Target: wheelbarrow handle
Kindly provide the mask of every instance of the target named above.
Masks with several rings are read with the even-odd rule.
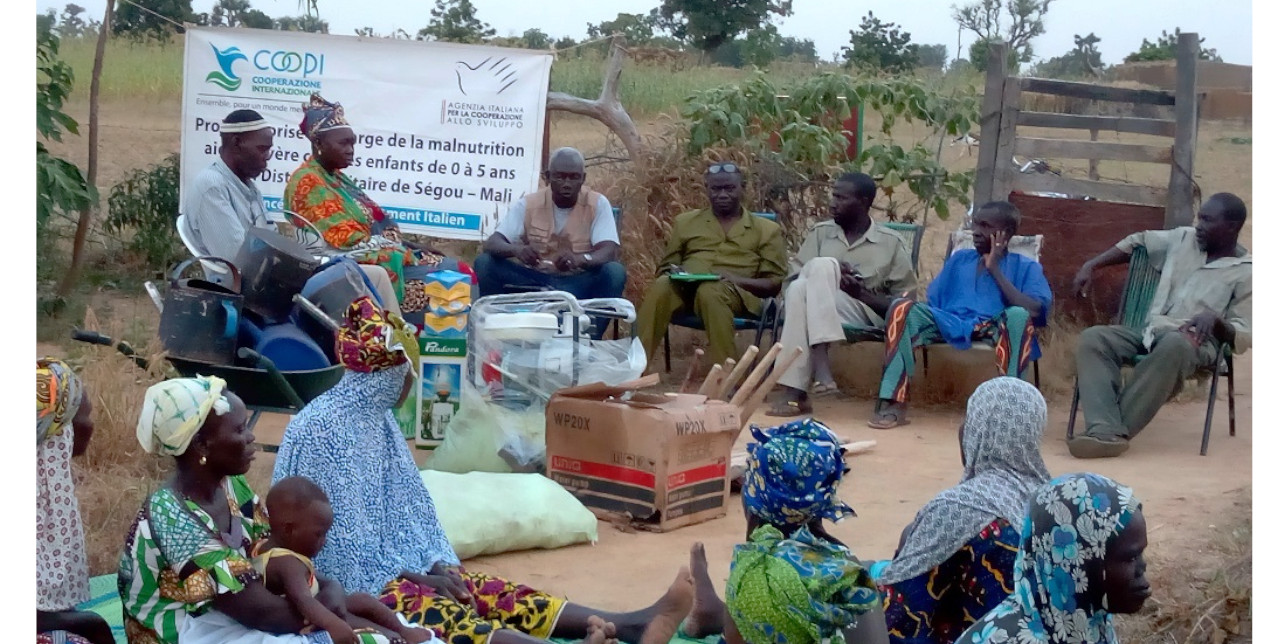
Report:
[[[259,368],[266,370],[279,391],[285,396],[291,405],[300,410],[306,405],[277,367],[272,360],[247,347],[241,347],[236,354],[241,358],[257,364]]]
[[[144,370],[149,368],[149,363],[145,358],[138,356],[130,344],[124,341],[115,342],[112,338],[97,332],[79,329],[73,329],[72,336],[73,340],[104,346],[113,347],[127,357]]]

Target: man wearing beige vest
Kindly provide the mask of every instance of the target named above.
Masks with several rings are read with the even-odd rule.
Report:
[[[619,237],[611,204],[605,196],[584,187],[585,169],[583,155],[573,148],[561,148],[552,153],[543,176],[548,186],[514,201],[494,233],[488,238],[474,264],[478,279],[480,296],[544,289],[567,291],[579,299],[621,297],[626,281],[626,270],[619,261]],[[594,331],[597,338],[604,330],[598,322]]]

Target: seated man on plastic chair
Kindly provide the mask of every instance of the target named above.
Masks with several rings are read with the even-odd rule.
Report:
[[[1070,453],[1077,458],[1116,457],[1128,450],[1130,440],[1152,420],[1161,406],[1180,391],[1184,382],[1200,369],[1215,368],[1220,345],[1228,342],[1236,353],[1247,350],[1251,343],[1252,293],[1252,261],[1250,253],[1237,242],[1247,215],[1245,203],[1235,194],[1217,193],[1202,204],[1195,226],[1135,233],[1081,266],[1072,288],[1082,295],[1097,268],[1127,262],[1135,247],[1144,246],[1152,266],[1161,272],[1144,331],[1116,325],[1090,327],[1081,334],[1076,349],[1079,398],[1086,422],[1086,432],[1067,441]],[[1121,367],[1142,356],[1128,382],[1122,386]]]
[[[675,218],[657,279],[646,294],[637,314],[637,334],[651,362],[674,313],[691,312],[701,319],[708,335],[712,363],[720,363],[736,355],[734,317],[760,316],[763,298],[776,296],[787,271],[785,244],[779,224],[754,215],[742,206],[744,176],[734,163],[720,163],[709,166],[704,176],[711,207],[682,213]],[[682,281],[682,275],[713,275],[705,281]]]
[[[786,287],[785,312],[781,340],[785,351],[797,346],[804,352],[780,378],[781,392],[767,416],[790,417],[812,413],[809,388],[811,383],[814,398],[837,394],[828,353],[831,344],[845,342],[844,323],[877,329],[884,329],[884,316],[894,299],[914,295],[918,284],[910,253],[899,234],[870,219],[870,209],[878,190],[871,177],[861,173],[847,173],[838,178],[833,188],[831,202],[832,219],[818,223],[807,234],[792,265],[792,282]]]
[[[619,261],[619,236],[612,208],[604,195],[584,187],[585,167],[582,154],[574,148],[560,148],[552,153],[543,176],[547,186],[512,203],[497,229],[486,241],[475,265],[479,279],[481,296],[505,293],[511,285],[542,287],[568,292],[580,299],[621,297],[626,281],[626,270]]]
[[[881,430],[907,424],[908,385],[914,371],[914,348],[941,340],[962,351],[971,348],[973,340],[988,340],[994,343],[999,374],[1020,376],[1039,353],[1034,328],[1046,326],[1053,295],[1040,264],[1031,258],[1008,251],[1008,242],[1016,235],[1021,216],[1016,207],[1005,201],[992,201],[978,208],[973,219],[974,248],[958,250],[948,258],[938,276],[929,284],[927,304],[907,299],[896,300],[887,311],[884,367],[876,410],[868,425]]]
[[[244,109],[231,112],[222,122],[219,130],[221,142],[218,159],[195,176],[183,210],[186,232],[194,247],[189,249],[198,256],[212,256],[234,261],[244,241],[247,231],[253,228],[277,230],[267,217],[262,196],[253,180],[267,168],[273,143],[273,131],[267,121],[256,111]],[[386,308],[399,314],[399,307],[389,275],[381,267],[361,265],[361,269]]]

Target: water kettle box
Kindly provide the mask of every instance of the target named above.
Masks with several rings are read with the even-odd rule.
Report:
[[[612,387],[599,383],[558,390],[546,407],[546,438],[548,475],[572,493],[601,519],[628,517],[637,528],[662,532],[726,516],[730,493],[728,474],[731,452],[739,432],[739,408],[695,394],[660,394],[641,390],[654,381],[651,377]]]
[[[461,399],[460,387],[465,369],[467,342],[465,338],[450,338],[432,337],[424,334],[419,340],[420,358],[420,376],[417,396],[419,412],[414,436],[415,446],[419,449],[431,450],[441,444],[450,423],[460,407]]]

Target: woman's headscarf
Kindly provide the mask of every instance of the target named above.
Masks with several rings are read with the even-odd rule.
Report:
[[[339,362],[350,370],[363,373],[376,372],[409,362],[417,369],[418,351],[416,335],[401,317],[379,308],[369,296],[361,296],[348,307],[343,325],[336,335],[336,352]]]
[[[1047,408],[1044,398],[1034,386],[1018,378],[1000,377],[985,382],[977,388],[968,401],[962,439],[965,470],[960,483],[942,492],[921,509],[909,530],[907,540],[878,581],[883,585],[899,583],[927,572],[947,560],[982,529],[999,517],[1016,527],[1021,525],[1027,502],[1038,486],[1051,478],[1040,453],[1040,441],[1047,423]]]
[[[317,93],[312,93],[308,103],[303,104],[304,118],[300,125],[303,135],[314,143],[320,133],[330,130],[351,127],[345,118],[344,110],[340,103],[326,101]]]
[[[230,411],[230,404],[224,394],[226,383],[221,378],[200,376],[195,378],[180,378],[167,380],[153,385],[147,390],[136,431],[139,442],[147,453],[178,456],[184,453],[211,413],[221,416]]]
[[[837,498],[837,488],[847,469],[843,460],[844,451],[836,434],[812,417],[765,430],[752,426],[752,434],[756,441],[748,446],[747,470],[744,475],[743,498],[749,512],[765,522],[777,526],[805,525],[816,518],[837,521],[854,514],[852,509]]]
[[[80,408],[83,398],[83,385],[80,379],[65,362],[50,358],[37,359],[37,377],[36,390],[37,412],[37,444],[43,443],[47,438],[63,433],[65,427],[69,426]]]
[[[801,527],[788,538],[771,524],[755,529],[748,543],[735,547],[726,593],[726,609],[747,644],[816,644],[830,639],[836,642],[843,641],[843,629],[854,626],[859,616],[872,609],[880,601],[878,592],[866,569],[844,549],[823,539],[815,538],[807,527]]]
[[[973,625],[956,642],[973,644],[1003,641],[1031,644],[1117,644],[1111,614],[1102,606],[1094,605],[1098,591],[1090,586],[1102,580],[1091,579],[1088,570],[1101,564],[1105,560],[1107,548],[1128,525],[1141,506],[1131,489],[1103,476],[1090,473],[1062,475],[1041,487],[1034,495],[1022,534],[1020,550],[1015,564],[1014,591],[1006,600]]]
[[[43,611],[69,610],[89,598],[89,577],[82,522],[74,489],[71,462],[74,444],[74,429],[71,423],[83,401],[84,389],[80,379],[61,361],[46,358],[37,360],[37,479],[36,502],[37,534],[37,609]]]

